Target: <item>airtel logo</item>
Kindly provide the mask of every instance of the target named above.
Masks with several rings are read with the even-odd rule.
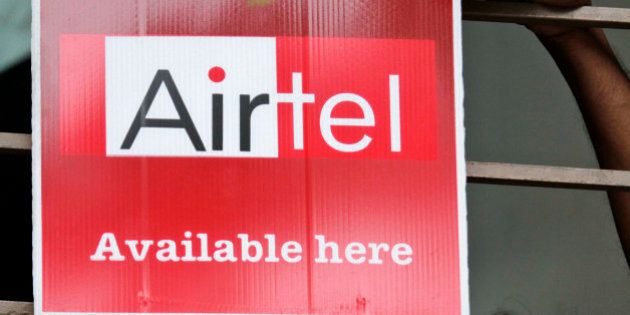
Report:
[[[338,65],[332,65],[326,71],[331,77],[325,78],[314,70],[292,65],[292,58],[283,58],[294,49],[290,39],[282,45],[281,38],[259,37],[106,37],[106,97],[107,155],[112,156],[185,156],[246,157],[321,156],[348,154],[360,157],[361,152],[396,155],[414,154],[418,143],[411,142],[407,153],[407,141],[427,134],[404,136],[404,131],[415,133],[418,125],[431,118],[421,116],[417,109],[428,106],[418,102],[412,91],[409,96],[401,92],[408,78],[397,69],[379,69],[374,73],[356,72],[356,79],[335,72]],[[401,100],[407,100],[410,114],[419,116],[402,119]],[[418,81],[418,74],[410,74],[408,86]]]
[[[185,130],[196,151],[207,151],[206,147],[201,138],[172,76],[168,69],[160,69],[155,75],[120,149],[129,150],[138,136],[142,128],[148,127],[155,128],[181,128]],[[336,139],[332,131],[332,126],[363,127],[372,127],[375,123],[374,113],[369,102],[359,95],[352,93],[339,93],[326,100],[320,114],[319,124],[322,137],[331,148],[343,152],[356,152],[365,149],[370,143],[373,138],[364,134],[359,141],[352,143],[345,143]],[[315,103],[315,94],[303,92],[302,73],[293,73],[293,93],[279,93],[275,95],[278,104],[291,104],[293,111],[293,130],[294,150],[304,150],[303,132],[303,106]],[[239,119],[240,151],[247,152],[251,151],[251,128],[253,113],[260,106],[268,106],[270,102],[270,94],[249,95],[245,94],[239,94]],[[399,110],[399,75],[389,75],[390,103],[390,119],[391,152],[399,152],[401,148]],[[212,94],[212,151],[223,151],[223,131],[225,127],[223,119],[224,94]],[[147,118],[147,114],[158,92],[162,87],[167,90],[179,117],[175,119]],[[358,106],[363,114],[363,118],[333,118],[332,113],[336,106],[344,102],[350,102]],[[219,67],[213,67],[209,72],[209,79],[214,82],[219,83],[225,78],[225,71]]]

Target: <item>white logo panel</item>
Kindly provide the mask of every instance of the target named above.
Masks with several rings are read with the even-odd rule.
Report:
[[[194,37],[190,36],[148,37],[106,37],[106,151],[108,156],[205,156],[228,157],[278,157],[278,131],[276,93],[277,89],[276,58],[276,38],[248,37]],[[245,115],[245,122],[248,118],[252,126],[243,127],[243,105],[249,105]],[[222,119],[213,119],[213,112],[222,112]],[[223,99],[220,106],[212,101],[218,97]],[[143,122],[134,129],[140,115]],[[213,126],[213,121],[222,122],[222,126]],[[213,137],[213,130],[223,133]],[[256,107],[254,102],[259,95],[259,103]],[[244,104],[244,96],[251,102]],[[182,112],[182,104],[188,115]],[[245,131],[249,131],[248,135],[241,134]],[[222,111],[216,111],[218,105]]]

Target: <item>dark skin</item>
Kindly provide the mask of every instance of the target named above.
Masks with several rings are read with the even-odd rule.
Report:
[[[630,171],[630,81],[617,60],[602,30],[596,29],[542,25],[527,25],[533,31],[553,57],[568,83],[575,96],[587,126],[601,168]],[[627,261],[630,267],[630,191],[610,191],[608,194],[617,230]],[[574,7],[590,4],[590,0],[535,0],[540,4]]]

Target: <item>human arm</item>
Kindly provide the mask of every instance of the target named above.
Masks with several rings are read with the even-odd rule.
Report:
[[[598,29],[579,28],[545,25],[529,25],[528,27],[535,33],[557,63],[575,96],[587,126],[601,168],[624,170],[630,170],[630,81],[615,57],[602,30]],[[626,258],[630,265],[630,191],[610,191],[609,197],[617,229]],[[573,6],[588,4],[588,1],[578,0],[539,0],[535,2],[554,5]]]

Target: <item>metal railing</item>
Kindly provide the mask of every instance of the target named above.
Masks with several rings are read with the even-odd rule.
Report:
[[[536,4],[515,2],[477,1],[468,1],[464,0],[462,4],[462,15],[464,20],[497,22],[516,23],[520,24],[541,23],[571,26],[613,28],[630,29],[630,9],[622,8],[596,7],[587,6],[575,9],[551,7]]]

